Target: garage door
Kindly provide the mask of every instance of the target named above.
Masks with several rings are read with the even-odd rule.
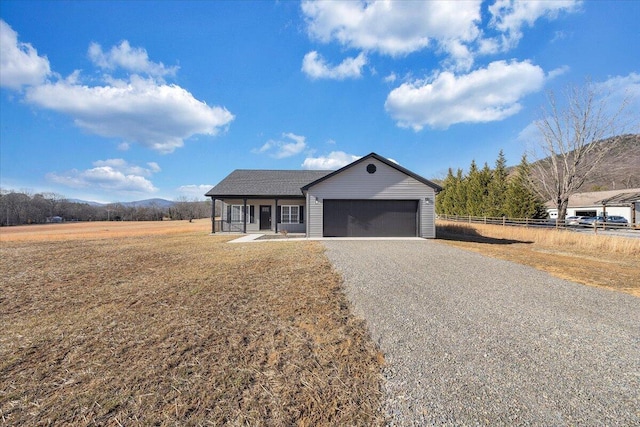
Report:
[[[329,200],[325,199],[323,205],[323,237],[417,237],[417,222],[418,202],[414,200]]]

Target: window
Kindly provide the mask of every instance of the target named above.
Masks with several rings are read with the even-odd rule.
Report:
[[[231,205],[229,215],[231,222],[237,222],[241,223],[244,222],[244,205]],[[247,205],[248,211],[249,209],[249,214],[248,223],[255,223],[255,205]]]
[[[299,220],[300,212],[300,207],[296,205],[281,205],[281,223],[286,224],[296,224],[300,222]]]
[[[243,211],[243,205],[231,205],[231,222],[243,222],[244,218]]]

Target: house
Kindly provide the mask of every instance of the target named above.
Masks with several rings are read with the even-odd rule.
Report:
[[[577,193],[570,196],[567,211],[567,216],[621,216],[627,219],[630,225],[640,226],[640,188],[632,188],[634,189],[614,190],[593,192]],[[546,205],[550,218],[557,218],[557,210],[553,202],[547,202]]]
[[[223,202],[221,230],[246,233],[263,231],[303,233],[308,237],[391,237],[416,236],[426,238],[435,238],[435,195],[442,189],[438,185],[375,153],[371,153],[335,171],[277,170],[235,170],[205,194],[211,198],[214,206],[217,199]]]

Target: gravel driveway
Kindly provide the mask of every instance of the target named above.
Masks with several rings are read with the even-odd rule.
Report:
[[[640,426],[640,298],[563,281],[529,267],[457,249],[435,241],[326,241],[327,255],[344,278],[346,291],[357,315],[366,319],[374,340],[378,342],[386,357],[385,380],[386,408],[390,425],[443,425]]]

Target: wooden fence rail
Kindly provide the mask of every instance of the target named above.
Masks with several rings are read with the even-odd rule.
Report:
[[[564,221],[553,219],[511,218],[503,217],[494,217],[462,215],[438,215],[436,219],[458,222],[488,224],[507,226],[562,228],[572,229],[573,228],[590,228],[595,230],[600,229],[629,229],[628,224],[611,223],[603,222],[594,222],[591,224],[569,224]]]

